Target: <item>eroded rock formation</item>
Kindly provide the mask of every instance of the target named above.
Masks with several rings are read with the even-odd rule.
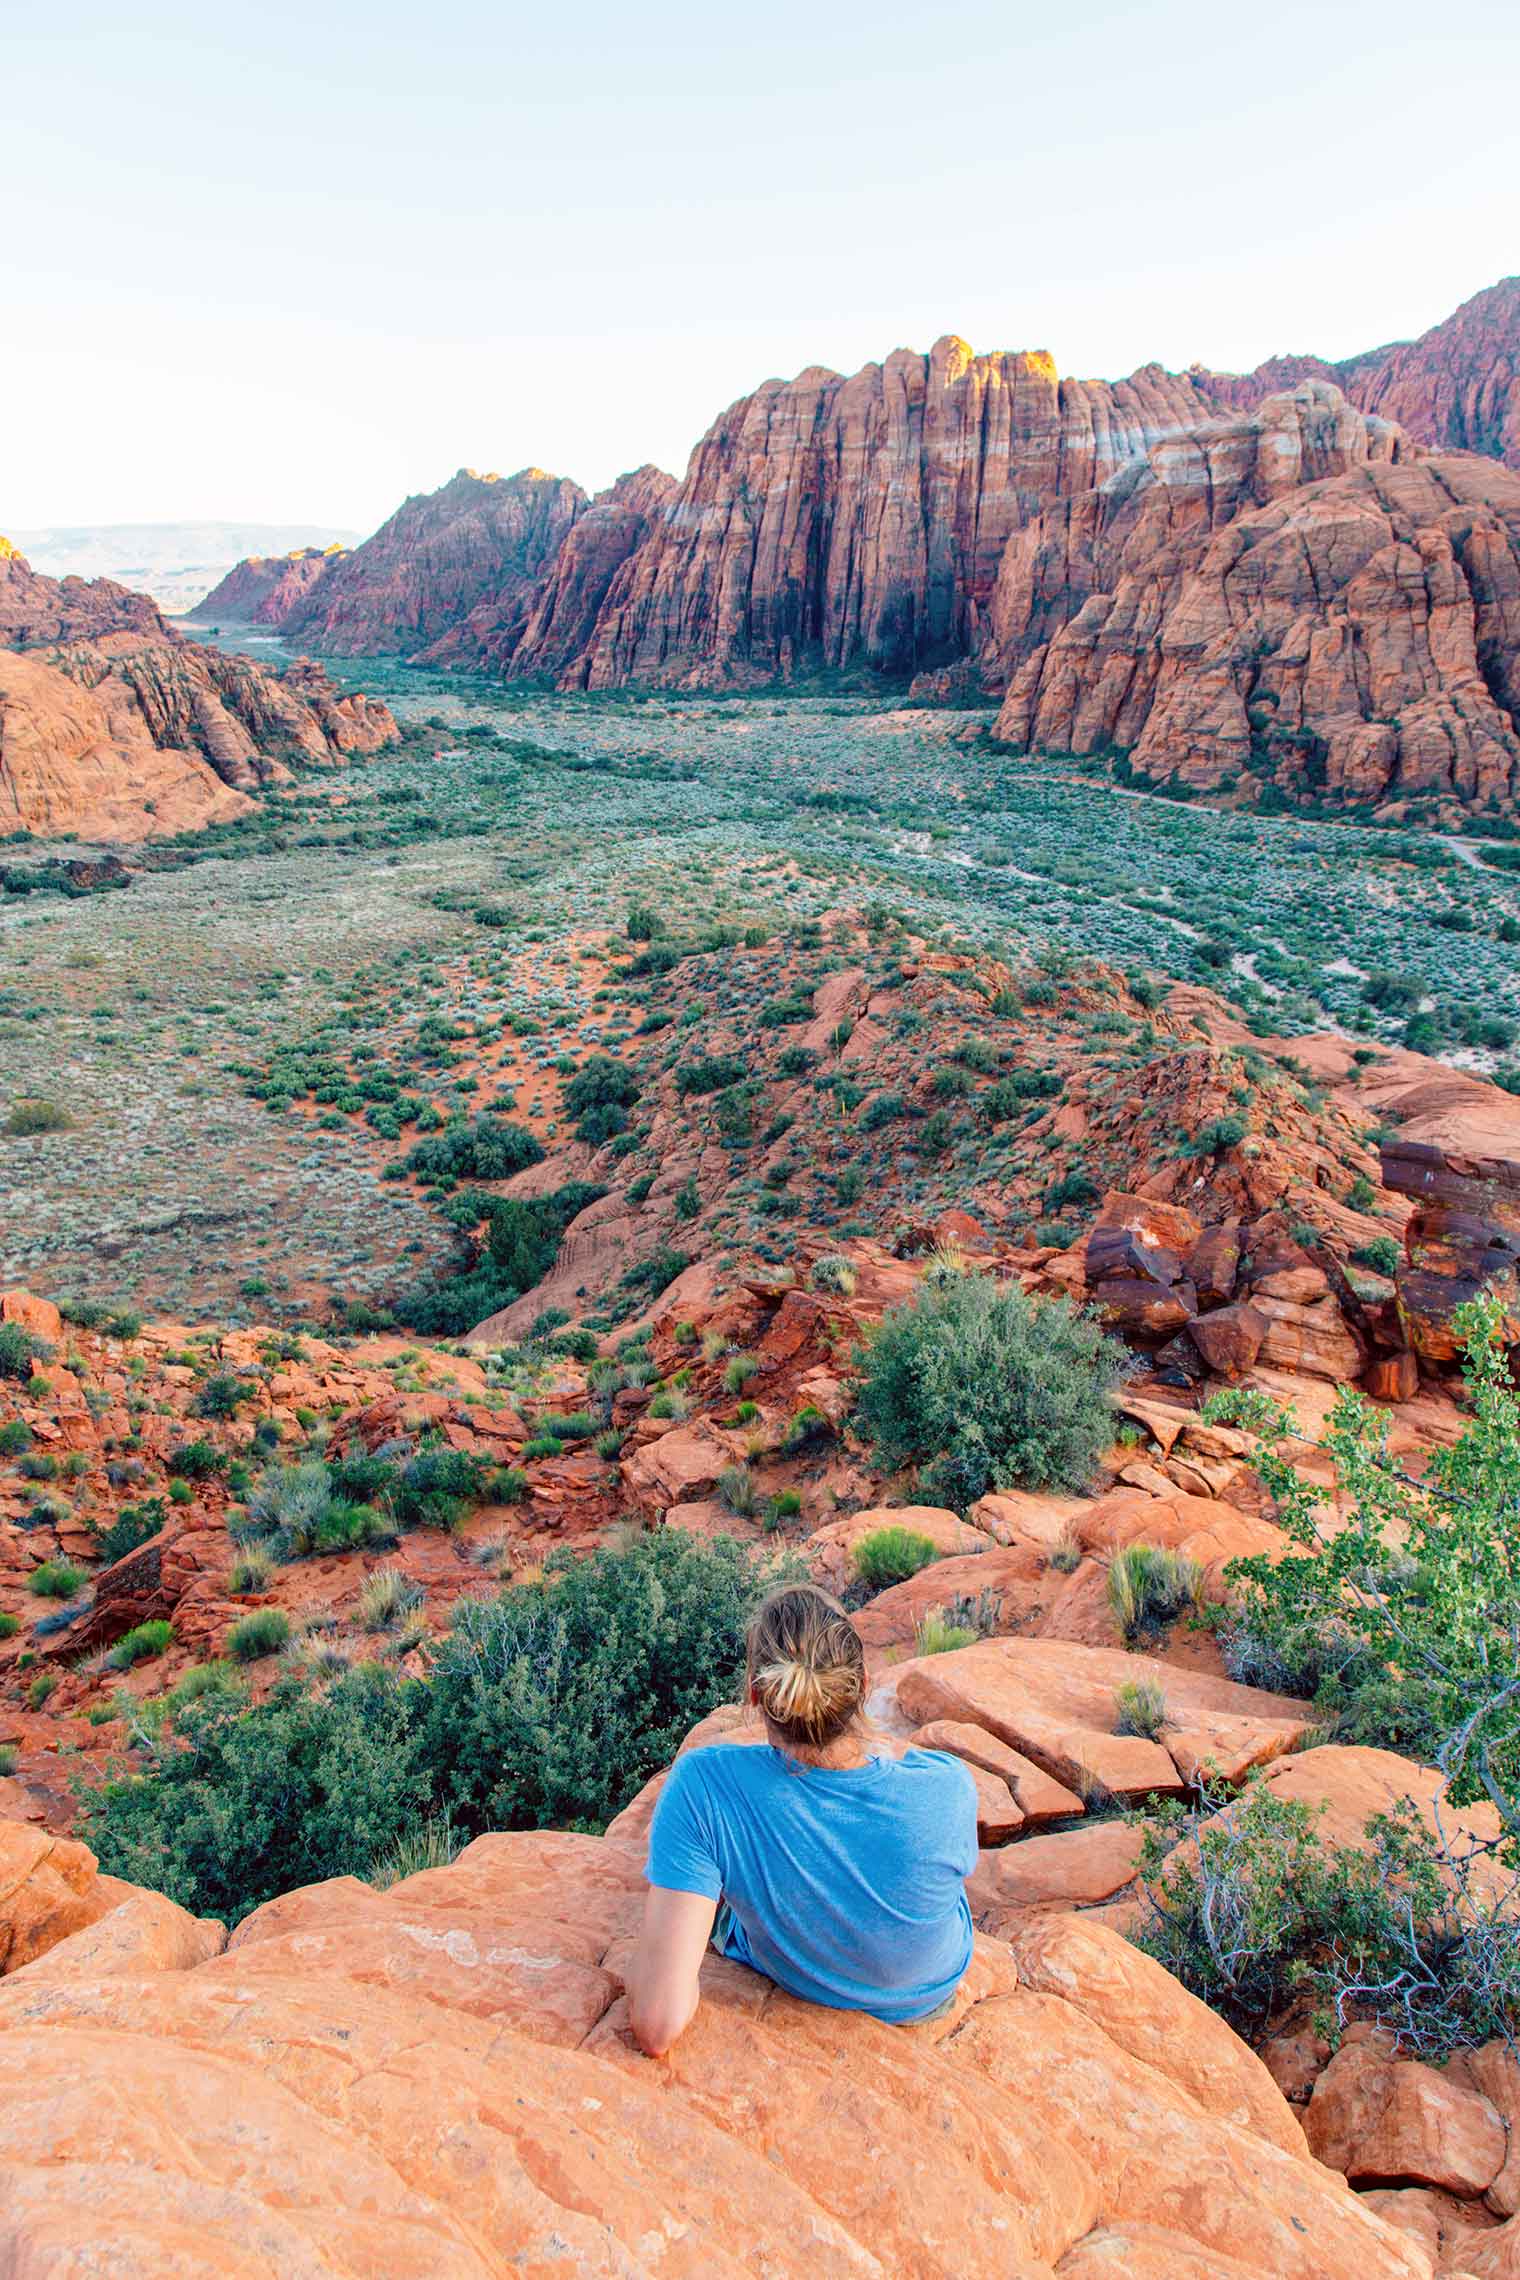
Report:
[[[387,708],[370,697],[341,694],[321,667],[304,660],[280,675],[241,656],[193,643],[173,630],[150,601],[108,581],[47,580],[12,550],[0,563],[0,830],[129,842],[196,829],[247,813],[261,789],[290,779],[291,764],[334,765],[375,752],[396,739],[396,726]]]
[[[258,624],[280,629],[312,600],[318,587],[349,550],[337,544],[324,548],[300,548],[281,556],[249,557],[238,563],[201,603],[187,614],[191,621],[203,623]]]
[[[335,558],[310,591],[277,614],[271,599],[259,619],[321,650],[345,655],[418,654],[436,643],[438,662],[477,662],[480,644],[504,626],[520,627],[538,580],[587,502],[577,485],[529,467],[509,478],[462,469],[436,492],[412,497],[364,544]],[[236,570],[206,602],[202,614],[215,617],[224,590],[240,574]]]
[[[996,733],[1018,749],[1127,753],[1137,777],[1215,791],[1250,779],[1343,801],[1378,802],[1431,795],[1471,806],[1511,807],[1520,772],[1520,476],[1473,456],[1419,454],[1400,431],[1355,413],[1328,383],[1310,382],[1247,413],[1163,445],[1111,484],[1043,514],[1008,547],[993,608],[994,649],[1009,682]]]
[[[1478,452],[1520,469],[1520,277],[1511,277],[1475,295],[1449,317],[1415,340],[1370,350],[1334,365],[1312,356],[1276,357],[1245,375],[1220,374],[1195,366],[1186,377],[1212,402],[1240,410],[1311,377],[1334,382],[1359,407],[1397,421],[1418,441],[1437,448]]]

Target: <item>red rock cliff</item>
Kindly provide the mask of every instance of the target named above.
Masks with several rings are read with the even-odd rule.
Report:
[[[340,654],[417,654],[438,643],[440,662],[467,662],[490,630],[526,607],[537,581],[587,502],[575,484],[530,468],[508,478],[462,470],[438,491],[409,499],[372,538],[339,559],[306,599],[283,618],[283,629],[319,650]]]
[[[1355,414],[1335,388],[1313,381],[1246,414],[1153,450],[1145,467],[1042,516],[1008,548],[992,610],[994,665],[1009,681],[996,733],[1018,748],[1085,753],[1122,749],[1140,777],[1216,790],[1253,775],[1287,790],[1365,802],[1431,795],[1473,805],[1513,806],[1520,770],[1520,476],[1475,456],[1420,454],[1398,428]]]
[[[313,600],[317,588],[349,551],[336,544],[325,549],[301,548],[282,556],[250,557],[238,563],[201,603],[187,614],[189,621],[208,624],[263,625],[280,630]]]
[[[1333,365],[1311,356],[1276,357],[1246,375],[1217,374],[1196,366],[1187,376],[1212,403],[1239,409],[1250,408],[1270,395],[1308,378],[1328,379],[1340,386],[1354,405],[1399,421],[1417,441],[1442,448],[1476,451],[1520,469],[1520,277],[1511,277],[1472,297],[1450,317],[1415,340],[1372,350]]]
[[[128,841],[198,829],[248,812],[261,789],[290,778],[290,762],[330,766],[380,749],[396,739],[396,726],[386,706],[361,695],[341,695],[321,668],[305,660],[277,675],[247,658],[193,643],[167,625],[152,602],[108,581],[47,580],[8,548],[0,568],[0,831]]]

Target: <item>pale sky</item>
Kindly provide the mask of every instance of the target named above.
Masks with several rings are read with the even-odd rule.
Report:
[[[0,214],[0,526],[223,517],[372,528],[409,492],[434,488],[462,464],[508,472],[534,462],[594,487],[651,458],[678,473],[709,420],[763,378],[820,363],[844,370],[955,330],[978,348],[1046,348],[1063,372],[1115,376],[1149,360],[1243,368],[1280,349],[1339,355],[1421,331],[1520,263],[1515,131],[1520,15],[1509,0],[1471,0],[1461,9],[1294,0],[1263,8],[998,0],[772,0],[752,10],[678,0],[523,7],[514,0],[270,0],[254,11],[180,0],[76,0],[68,9],[8,11],[0,75],[6,116]]]

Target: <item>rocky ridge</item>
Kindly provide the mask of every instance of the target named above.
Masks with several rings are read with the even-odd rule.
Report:
[[[106,580],[46,579],[12,550],[0,560],[0,830],[125,842],[170,835],[249,814],[263,789],[292,780],[292,764],[335,767],[385,748],[399,733],[387,707],[370,697],[341,694],[321,666],[305,660],[277,674],[240,655],[198,645],[171,629],[152,602]]]
[[[642,685],[741,689],[826,675],[910,677],[921,700],[964,704],[1005,694],[997,735],[1017,748],[1126,756],[1139,778],[1199,790],[1396,806],[1407,799],[1510,811],[1516,774],[1517,479],[1486,462],[1520,464],[1520,284],[1507,280],[1417,342],[1334,365],[1282,357],[1243,377],[1145,367],[1120,383],[1062,379],[1045,352],[977,354],[953,335],[845,377],[821,368],[767,383],[726,410],[699,443],[679,484],[646,467],[595,500],[532,469],[504,484],[462,473],[284,602],[251,567],[223,583],[202,614],[255,614],[322,649],[391,653],[579,689]]]

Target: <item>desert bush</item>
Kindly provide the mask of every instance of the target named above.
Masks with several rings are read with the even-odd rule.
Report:
[[[525,1128],[493,1115],[482,1115],[471,1121],[452,1122],[441,1134],[417,1141],[404,1160],[406,1172],[421,1180],[504,1179],[542,1160],[544,1152],[534,1135]]]
[[[574,1123],[579,1137],[596,1146],[627,1129],[630,1109],[637,1103],[640,1088],[638,1078],[627,1066],[609,1055],[592,1055],[566,1083],[563,1093],[564,1110]]]
[[[14,1637],[21,1627],[21,1618],[7,1610],[0,1612],[0,1640]]]
[[[242,1401],[248,1397],[252,1389],[249,1383],[230,1372],[218,1372],[203,1382],[192,1405],[196,1416],[209,1419],[222,1419],[232,1416]]]
[[[709,1094],[741,1083],[748,1074],[747,1064],[739,1057],[731,1054],[702,1056],[677,1068],[673,1074],[677,1092],[683,1096]]]
[[[39,1564],[27,1578],[27,1589],[36,1595],[56,1600],[71,1600],[83,1589],[88,1580],[87,1570],[65,1559],[50,1559]]]
[[[464,1601],[438,1657],[423,1716],[425,1750],[438,1798],[469,1827],[601,1827],[675,1751],[689,1728],[719,1701],[732,1698],[742,1671],[744,1622],[771,1577],[789,1573],[727,1539],[704,1542],[664,1529],[553,1567],[545,1577],[489,1601]]]
[[[746,1464],[736,1463],[723,1468],[717,1477],[716,1487],[718,1497],[728,1511],[738,1516],[751,1516],[758,1507],[758,1493],[753,1475]]]
[[[1197,1561],[1168,1548],[1133,1542],[1115,1554],[1110,1564],[1107,1579],[1107,1601],[1127,1641],[1165,1628],[1196,1602],[1203,1574]]]
[[[809,1274],[809,1286],[816,1292],[848,1297],[853,1294],[857,1280],[854,1267],[848,1259],[835,1255],[825,1255],[814,1262]]]
[[[422,1871],[449,1866],[469,1841],[468,1833],[455,1825],[447,1812],[428,1815],[420,1824],[403,1832],[382,1849],[369,1868],[366,1880],[374,1889],[382,1891]]]
[[[50,1350],[43,1341],[29,1332],[19,1322],[3,1321],[0,1325],[0,1378],[25,1382],[30,1380],[37,1364],[51,1358]]]
[[[13,1456],[24,1452],[31,1447],[33,1438],[30,1427],[21,1418],[13,1418],[0,1425],[0,1456]]]
[[[854,1546],[852,1556],[854,1567],[861,1580],[873,1590],[881,1590],[904,1581],[941,1556],[930,1536],[896,1525],[877,1530],[863,1538]]]
[[[110,1526],[99,1531],[98,1544],[101,1561],[109,1565],[122,1558],[155,1535],[165,1525],[167,1514],[163,1501],[155,1497],[122,1506]]]
[[[1438,1764],[1458,1805],[1487,1800],[1501,1816],[1509,1858],[1520,1863],[1520,1683],[1515,1674],[1520,1576],[1520,1404],[1509,1378],[1499,1302],[1490,1296],[1459,1309],[1454,1319],[1463,1350],[1469,1413],[1455,1442],[1432,1450],[1423,1480],[1412,1479],[1390,1449],[1391,1415],[1355,1392],[1342,1393],[1321,1444],[1332,1462],[1333,1492],[1301,1474],[1285,1452],[1293,1420],[1258,1394],[1227,1392],[1207,1404],[1206,1415],[1245,1423],[1261,1436],[1256,1466],[1273,1499],[1276,1520],[1300,1552],[1276,1565],[1263,1558],[1233,1562],[1226,1575],[1233,1596],[1226,1650],[1258,1664],[1269,1658],[1302,1674],[1323,1709],[1361,1740],[1379,1739]]]
[[[1390,1280],[1397,1274],[1402,1258],[1401,1248],[1397,1240],[1390,1236],[1377,1236],[1351,1253],[1353,1261]]]
[[[18,1101],[13,1105],[0,1129],[7,1137],[27,1137],[48,1135],[72,1129],[74,1119],[62,1104],[47,1099],[35,1098]]]
[[[1455,2047],[1511,2036],[1520,2013],[1520,1884],[1497,1898],[1477,1856],[1447,1853],[1410,1803],[1368,1821],[1362,1847],[1326,1845],[1318,1834],[1319,1809],[1278,1795],[1257,1776],[1238,1799],[1204,1797],[1201,1809],[1153,1802],[1140,1863],[1141,1918],[1131,1936],[1194,1993],[1243,2031],[1257,2029],[1305,1992],[1317,1999],[1319,2025],[1333,2035],[1354,2020],[1374,2020],[1393,2030],[1402,2046],[1427,2059],[1442,2058]]]
[[[269,1607],[253,1611],[229,1628],[226,1643],[229,1654],[238,1662],[252,1662],[279,1652],[289,1642],[291,1631],[289,1619],[281,1608]]]
[[[1124,1364],[1124,1350],[1089,1319],[1060,1302],[1034,1301],[980,1273],[941,1277],[885,1316],[861,1354],[860,1420],[888,1464],[930,1460],[924,1485],[953,1495],[959,1509],[991,1489],[1084,1487],[1113,1427],[1108,1395]]]

